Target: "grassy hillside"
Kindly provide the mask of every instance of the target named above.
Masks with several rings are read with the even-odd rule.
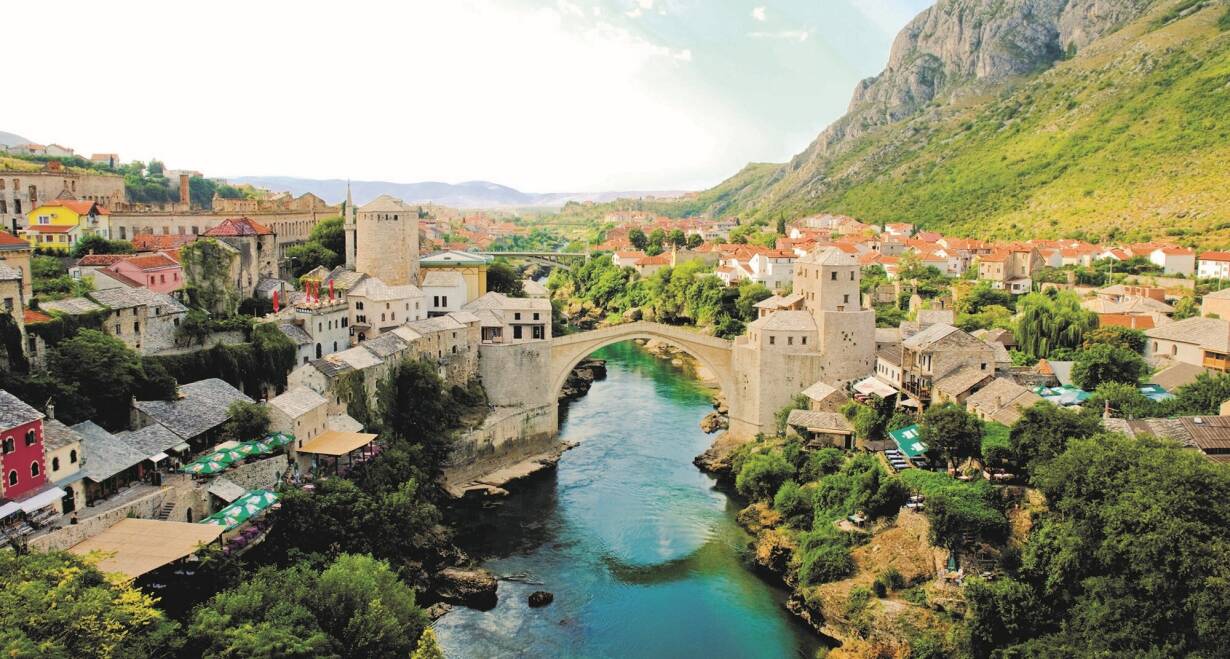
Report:
[[[796,160],[784,166],[752,165],[720,185],[670,209],[683,214],[707,212],[765,219],[822,211],[845,213],[873,222],[908,221],[961,234],[991,237],[1086,235],[1091,238],[1140,239],[1165,235],[1199,246],[1230,246],[1230,3],[1225,0],[1177,0],[1162,3],[1149,15],[1098,41],[1045,73],[1006,85],[995,94],[931,106],[911,120],[871,132],[835,157]]]

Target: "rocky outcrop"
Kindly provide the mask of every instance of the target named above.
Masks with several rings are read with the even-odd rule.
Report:
[[[546,606],[552,603],[554,598],[552,593],[545,591],[535,591],[528,596],[528,605],[533,608],[537,608]]]
[[[1072,49],[1078,50],[1144,12],[1155,0],[940,0],[909,23],[895,39],[886,68],[879,75],[859,82],[846,115],[826,129],[805,152],[795,157],[788,167],[795,171],[808,162],[834,154],[840,146],[876,128],[912,117],[935,99],[948,99],[984,90],[987,86],[1050,67]]]
[[[436,577],[437,584],[434,592],[437,597],[444,602],[461,605],[480,610],[489,610],[495,607],[497,600],[497,579],[493,574],[482,568],[461,568],[455,567],[442,570]]]
[[[693,464],[703,471],[719,477],[728,477],[733,478],[730,459],[735,449],[744,442],[725,431],[716,438],[711,447],[693,459]]]
[[[606,364],[604,360],[588,358],[579,363],[572,371],[567,378],[559,396],[559,400],[572,400],[584,396],[595,381],[600,380],[606,377]]]
[[[729,419],[724,415],[714,411],[705,416],[700,422],[700,428],[706,433],[710,434],[722,430],[727,430],[729,423]]]

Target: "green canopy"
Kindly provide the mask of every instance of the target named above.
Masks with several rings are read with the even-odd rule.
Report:
[[[204,519],[200,523],[222,526],[226,530],[231,530],[267,508],[279,500],[279,495],[271,491],[265,490],[253,490],[238,498],[233,503]]]
[[[287,445],[295,441],[295,436],[286,433],[276,432],[267,436],[263,441],[274,447],[279,447]]]
[[[226,469],[236,458],[227,455],[226,452],[217,452],[201,457],[183,466],[180,470],[186,473],[201,474],[212,474],[220,472]]]
[[[889,434],[904,455],[912,459],[924,456],[928,449],[927,445],[920,440],[921,435],[917,423],[898,430],[890,431]]]

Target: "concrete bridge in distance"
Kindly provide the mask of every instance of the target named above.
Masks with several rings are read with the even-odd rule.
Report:
[[[579,261],[583,262],[592,256],[587,252],[562,252],[540,251],[506,251],[490,252],[478,252],[483,256],[508,258],[525,260],[542,265],[569,269]]]
[[[602,347],[633,339],[658,339],[678,348],[693,357],[713,373],[729,403],[735,403],[734,384],[733,345],[731,341],[703,334],[680,327],[645,321],[640,321],[557,337],[551,340],[549,363],[551,390],[557,397],[572,369],[583,359]]]

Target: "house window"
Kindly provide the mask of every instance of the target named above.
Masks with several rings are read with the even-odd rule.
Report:
[[[521,313],[519,312],[515,312],[514,317],[515,320],[520,320],[521,318]]]
[[[986,364],[985,362],[980,364],[980,369],[984,371],[987,370],[987,362]]]
[[[53,472],[60,471],[60,461],[59,457],[53,457],[51,463],[52,468]]]
[[[787,339],[787,344],[792,346],[793,344],[793,336],[788,336]]]
[[[6,437],[3,441],[3,452],[6,454],[11,453],[15,451],[15,441],[10,437]]]
[[[442,306],[447,307],[448,305],[448,300],[447,296],[442,296]]]
[[[70,463],[76,464],[78,460],[78,456],[77,451],[74,449],[70,451],[69,459]]]
[[[769,344],[771,345],[775,345],[775,336],[771,335],[769,338]]]
[[[538,325],[532,327],[533,333],[533,339],[545,339],[545,331],[544,326]]]
[[[834,272],[831,272],[831,280],[836,282],[838,274],[836,271],[832,271]]]
[[[540,319],[540,315],[538,312],[534,312],[536,313],[533,313],[533,318],[534,320],[538,320]]]
[[[31,462],[30,472],[32,477],[38,477],[40,473],[40,467],[38,461]]]
[[[844,294],[843,297],[843,303],[849,304],[849,294]]]
[[[31,429],[26,431],[25,440],[25,446],[32,446],[36,444],[37,440],[37,436],[35,430]]]
[[[804,336],[802,338],[802,345],[807,345],[807,338],[808,337]]]
[[[522,339],[522,326],[517,325],[513,326],[514,334],[514,339]]]
[[[8,477],[8,483],[10,487],[17,485],[18,481],[18,474],[16,470],[10,470]]]

